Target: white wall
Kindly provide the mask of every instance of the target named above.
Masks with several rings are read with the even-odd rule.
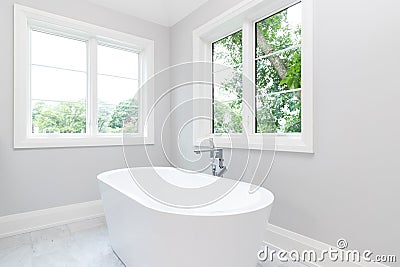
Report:
[[[400,147],[400,111],[399,107],[400,93],[398,80],[400,69],[400,37],[399,33],[400,21],[400,2],[396,0],[368,1],[357,0],[316,0],[315,57],[315,154],[290,153],[278,152],[272,172],[265,186],[277,196],[270,223],[334,245],[339,238],[347,238],[351,248],[370,249],[378,253],[399,253],[400,233],[400,193],[399,155]],[[171,61],[172,65],[192,60],[192,31],[240,1],[238,0],[221,0],[208,2],[185,19],[171,28]],[[172,142],[176,145],[177,127],[193,115],[190,109],[175,116],[171,128]],[[181,150],[188,155],[192,154],[191,133],[189,129],[180,139]],[[171,99],[171,106],[176,105],[193,95],[188,88],[175,93]],[[194,167],[182,159],[176,150],[174,161],[184,167]],[[227,176],[236,177],[241,170],[230,164]],[[178,75],[170,78],[173,83],[180,79]],[[246,151],[234,151],[245,155]]]
[[[161,26],[93,5],[81,0],[21,0],[17,1],[7,0],[0,0],[0,30],[1,34],[0,51],[0,210],[0,216],[53,207],[100,199],[96,179],[96,175],[102,171],[125,167],[121,147],[76,148],[17,150],[13,150],[13,4],[17,3],[46,11],[147,38],[155,41],[155,70],[159,71],[169,65],[169,29]],[[156,144],[148,147],[155,165],[169,165],[162,154],[159,137],[162,114],[169,110],[169,101],[167,98],[158,108],[156,115]],[[129,148],[131,157],[129,158],[135,166],[147,165],[147,161],[142,147]],[[165,79],[162,84],[169,83]],[[155,93],[160,95],[160,89]]]

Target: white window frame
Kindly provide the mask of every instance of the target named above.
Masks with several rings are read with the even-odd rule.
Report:
[[[247,134],[213,134],[210,121],[202,120],[195,120],[193,129],[194,137],[194,146],[200,146],[206,139],[213,137],[217,146],[229,148],[242,148],[271,150],[271,146],[262,145],[264,135],[274,136],[275,142],[274,146],[276,151],[314,153],[313,137],[314,128],[313,124],[314,114],[313,100],[314,96],[314,39],[313,35],[314,27],[314,0],[246,0],[238,5],[193,31],[193,62],[212,62],[212,54],[211,47],[212,43],[241,29],[243,38],[243,74],[251,79],[252,83],[243,82],[243,98],[249,105],[243,105],[243,125]],[[302,94],[301,102],[302,112],[302,133],[259,134],[255,132],[255,120],[254,116],[255,100],[254,76],[255,70],[255,38],[254,33],[255,23],[299,2],[302,2]],[[212,99],[212,92],[211,85],[195,84],[193,88],[193,99]],[[200,106],[198,101],[194,101],[193,112],[195,117],[201,118],[212,117],[212,104],[210,100],[208,105],[204,105],[204,100]],[[211,83],[211,72],[196,68],[193,73],[195,81],[205,81]]]
[[[16,4],[14,8],[14,148],[74,147],[89,146],[118,146],[123,145],[122,134],[103,134],[97,133],[97,78],[97,43],[106,43],[118,47],[131,49],[139,54],[139,88],[145,85],[146,89],[140,92],[140,128],[139,133],[131,134],[124,145],[133,145],[154,144],[154,112],[150,110],[154,100],[154,89],[151,79],[154,74],[154,41],[124,33],[83,22],[53,14]],[[45,32],[55,32],[67,36],[75,36],[88,41],[88,81],[87,110],[91,109],[87,118],[87,134],[52,134],[40,135],[32,134],[31,123],[30,71],[30,30],[33,28],[45,29]]]

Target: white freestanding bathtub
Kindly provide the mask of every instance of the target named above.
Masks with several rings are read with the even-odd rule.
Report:
[[[250,195],[249,190],[249,184],[203,174],[195,174],[168,167],[147,167],[143,168],[123,169],[102,173],[98,176],[99,184],[109,231],[111,244],[115,252],[128,267],[255,267],[257,263],[257,252],[260,247],[271,209],[271,205],[274,198],[272,193],[263,188]],[[224,185],[234,185],[233,189],[224,197],[210,204],[196,207],[192,206],[185,208],[163,204],[151,197],[140,188],[140,181],[154,182],[158,178],[156,174],[161,175],[169,185],[190,189],[209,185],[217,181]],[[199,197],[193,193],[193,198]]]

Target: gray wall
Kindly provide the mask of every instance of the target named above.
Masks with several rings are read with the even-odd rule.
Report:
[[[18,1],[2,0],[0,4],[0,31],[2,36],[0,44],[0,204],[0,216],[99,199],[100,197],[95,176],[102,171],[124,167],[124,161],[121,147],[76,148],[17,150],[13,150],[13,4],[17,3],[50,12],[147,38],[155,41],[155,71],[161,70],[169,65],[169,29],[155,24],[117,13],[107,9],[93,5],[81,0],[22,0]],[[170,109],[169,100],[165,99],[158,107],[156,115],[156,144],[148,146],[154,165],[169,165],[163,155],[159,140],[162,115]],[[129,148],[129,159],[134,166],[148,165],[142,145]],[[168,78],[161,83],[168,84]],[[160,89],[155,93],[160,94]]]
[[[399,154],[400,148],[400,114],[399,105],[400,93],[399,86],[400,38],[398,32],[400,24],[400,2],[395,0],[372,1],[354,0],[316,0],[315,95],[315,153],[311,154],[278,152],[274,166],[266,185],[275,195],[276,199],[271,218],[271,223],[333,245],[341,237],[347,238],[351,248],[370,249],[378,253],[398,253],[400,238],[400,196]],[[210,1],[171,29],[171,65],[192,60],[192,31],[212,18],[240,1],[238,0]],[[189,110],[175,115],[171,128],[173,138],[177,135],[176,130],[193,112]],[[192,154],[191,133],[188,129],[179,142],[183,154]],[[188,88],[175,93],[171,99],[171,106],[176,105],[192,96],[192,91]],[[175,151],[175,162],[184,167],[192,167]],[[231,164],[227,176],[234,177],[242,171]],[[179,80],[179,75],[171,77],[172,82]],[[234,151],[244,156],[248,151]],[[176,143],[177,139],[171,139]]]

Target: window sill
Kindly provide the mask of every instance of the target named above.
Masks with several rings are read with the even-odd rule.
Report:
[[[219,147],[231,149],[244,149],[257,150],[290,152],[309,153],[314,153],[313,145],[312,140],[308,140],[301,134],[254,134],[247,136],[239,134],[235,135],[235,134],[228,135],[222,134],[212,134],[205,138],[196,139],[194,143],[195,146],[204,146],[204,144],[207,144],[206,139],[213,137],[216,146]]]
[[[95,137],[91,136],[87,136],[79,135],[77,136],[73,136],[63,137],[57,136],[35,137],[30,137],[23,139],[19,140],[15,140],[14,144],[14,148],[17,149],[42,148],[54,148],[77,147],[95,147],[112,146],[135,145],[150,145],[154,144],[154,140],[150,137],[138,136],[130,136],[128,140],[123,142],[123,136],[97,136]]]

